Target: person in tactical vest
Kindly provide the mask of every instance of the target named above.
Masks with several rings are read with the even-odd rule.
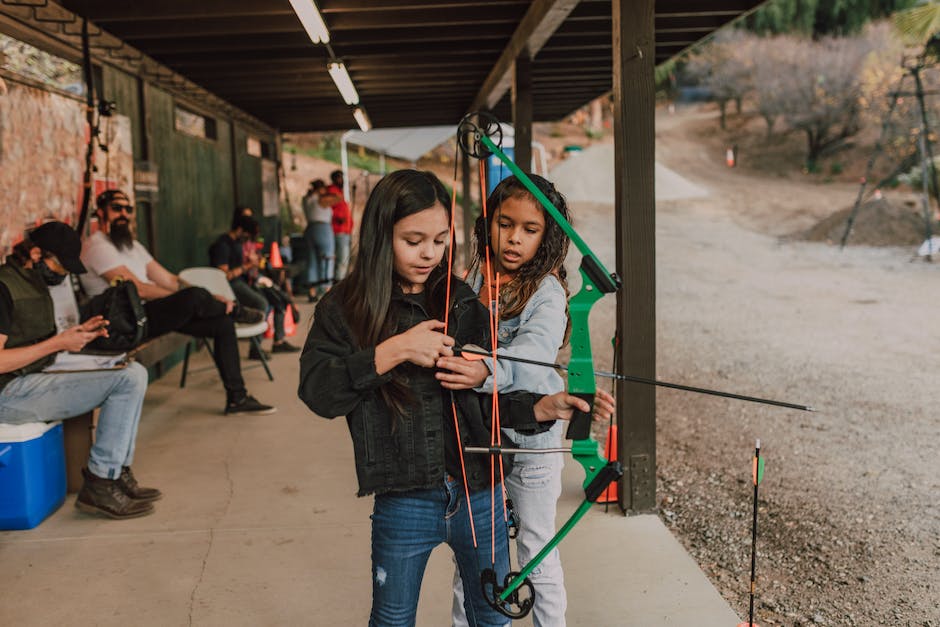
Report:
[[[99,316],[57,333],[53,304],[48,287],[63,282],[69,272],[79,274],[86,271],[80,260],[81,243],[79,235],[65,223],[49,222],[32,231],[0,268],[0,423],[16,424],[67,419],[100,407],[94,444],[83,472],[84,482],[76,500],[77,509],[117,519],[133,518],[153,513],[153,502],[162,497],[160,490],[139,486],[131,469],[139,420],[148,381],[146,369],[135,361],[120,369],[67,372],[43,372],[61,351],[77,352],[95,338],[107,335],[107,322]]]

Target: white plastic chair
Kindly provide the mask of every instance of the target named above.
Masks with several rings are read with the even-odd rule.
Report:
[[[228,300],[236,300],[235,294],[224,273],[221,269],[213,267],[195,267],[185,269],[179,273],[179,278],[190,285],[204,288],[211,293],[222,297]],[[274,380],[258,338],[268,329],[268,323],[264,320],[257,323],[249,324],[235,323],[236,338],[243,339],[248,338],[252,346],[259,354],[261,363],[269,379]],[[184,360],[180,386],[181,388],[185,386],[191,344],[187,344]],[[207,348],[212,356],[212,349],[207,342],[203,339]]]

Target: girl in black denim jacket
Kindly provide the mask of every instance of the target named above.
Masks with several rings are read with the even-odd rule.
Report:
[[[373,601],[370,625],[413,625],[424,568],[432,549],[443,541],[452,546],[465,586],[465,609],[471,625],[506,625],[509,621],[486,603],[479,584],[481,568],[493,568],[501,582],[509,570],[507,531],[501,512],[491,526],[490,462],[482,456],[462,456],[460,446],[489,445],[491,397],[468,390],[451,393],[442,390],[432,370],[439,358],[454,354],[452,348],[467,343],[487,345],[489,315],[469,286],[449,274],[446,250],[451,241],[449,194],[433,173],[402,169],[385,177],[372,192],[363,213],[358,254],[348,277],[321,299],[302,355],[299,396],[316,414],[329,418],[345,414],[353,441],[360,496],[375,493],[372,534]],[[589,410],[584,402],[563,393],[545,397],[519,392],[499,397],[503,424],[531,434],[550,427],[554,419],[569,419],[574,408]],[[495,486],[496,511],[503,512],[501,486]]]

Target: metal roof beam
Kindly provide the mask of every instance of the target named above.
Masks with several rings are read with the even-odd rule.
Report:
[[[469,112],[485,108],[492,109],[510,88],[512,83],[513,67],[515,60],[523,51],[527,51],[530,58],[535,59],[540,50],[576,7],[579,0],[534,0],[520,22],[509,43],[504,50],[469,107]]]

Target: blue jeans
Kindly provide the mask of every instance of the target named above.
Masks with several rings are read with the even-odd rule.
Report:
[[[470,495],[478,546],[474,548],[463,483],[449,478],[438,488],[380,495],[375,498],[372,529],[373,604],[369,625],[375,627],[415,625],[418,598],[426,565],[432,550],[441,543],[447,543],[454,552],[458,567],[465,582],[466,612],[471,625],[500,627],[511,624],[509,619],[492,609],[483,598],[480,577],[481,569],[495,567],[498,582],[502,583],[509,569],[507,529],[502,519],[501,486],[496,487],[497,509],[496,516],[495,553],[496,565],[492,564],[493,554],[490,497],[490,489],[485,489]]]
[[[351,236],[347,233],[339,233],[335,235],[335,256],[336,260],[335,273],[335,280],[339,281],[345,277],[347,273],[350,257]]]
[[[321,286],[325,289],[329,288],[333,279],[333,268],[335,256],[335,242],[331,224],[326,222],[310,222],[304,232],[304,237],[308,245],[308,262],[307,281],[309,286],[317,288]]]
[[[117,370],[64,373],[35,373],[15,378],[0,391],[0,423],[19,424],[33,422],[58,420],[78,416],[100,406],[94,444],[88,460],[88,469],[97,477],[113,479],[119,477],[123,466],[132,466],[136,438],[148,377],[146,369],[134,361],[125,368]]]

